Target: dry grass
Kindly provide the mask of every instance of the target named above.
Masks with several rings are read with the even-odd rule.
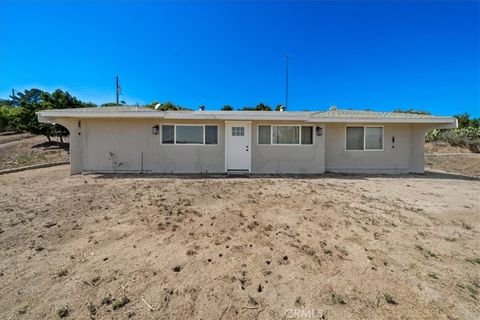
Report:
[[[43,136],[36,136],[24,139],[19,142],[9,146],[0,146],[0,170],[38,164],[69,160],[68,147],[68,139],[67,139],[63,149],[61,149],[59,155],[59,149],[56,140],[51,143]]]
[[[479,290],[478,238],[480,229],[479,204],[480,183],[475,180],[457,180],[438,175],[398,177],[329,175],[308,179],[287,178],[213,179],[123,176],[68,176],[68,167],[62,166],[0,176],[0,299],[0,316],[9,319],[54,319],[67,312],[66,317],[74,319],[126,319],[284,319],[288,309],[319,310],[328,319],[363,318],[472,319],[480,317]]]

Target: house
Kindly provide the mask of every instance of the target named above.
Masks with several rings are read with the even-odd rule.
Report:
[[[456,128],[456,118],[413,114],[344,110],[333,110],[322,112],[242,111],[160,111],[143,108],[125,107],[107,108],[61,109],[38,112],[39,122],[62,124],[70,133],[71,174],[86,172],[108,173],[116,172],[169,173],[209,173],[246,172],[266,174],[317,174],[327,172],[374,173],[424,173],[424,136],[427,131],[436,128]]]

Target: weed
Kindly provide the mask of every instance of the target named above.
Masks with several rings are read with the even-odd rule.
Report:
[[[58,314],[60,318],[64,318],[68,316],[69,314],[69,310],[67,306],[66,306],[64,307],[63,307],[57,310],[57,314]]]
[[[323,252],[328,255],[331,255],[332,253],[333,252],[329,249],[324,249]]]
[[[87,303],[87,308],[91,315],[94,316],[96,313],[96,308],[94,304],[90,303],[88,305]]]
[[[472,224],[466,222],[462,222],[462,227],[467,230],[472,230],[473,228]]]
[[[342,304],[342,305],[346,304],[346,303],[342,297],[334,293],[331,294],[331,299],[334,305],[335,304]]]
[[[348,256],[348,252],[345,247],[340,247],[342,246],[335,245],[336,250],[340,252],[341,253],[343,254],[341,255]]]
[[[105,297],[101,300],[101,304],[104,305],[110,305],[112,303],[111,296],[109,295]]]
[[[187,250],[186,254],[190,256],[193,255],[197,254],[197,251],[193,250],[194,249],[190,249],[188,250]]]
[[[116,310],[124,306],[128,303],[130,302],[129,298],[125,296],[119,299],[114,301],[112,305],[113,310]]]
[[[384,299],[385,299],[387,303],[397,305],[395,304],[399,304],[394,300],[393,296],[388,293],[384,293]]]
[[[66,269],[61,269],[61,270],[57,272],[57,277],[63,277],[67,275],[68,274],[68,270]]]
[[[436,254],[429,250],[424,248],[420,245],[415,245],[415,248],[421,252],[422,252],[422,254],[426,257],[430,256],[433,257],[437,258],[437,254]]]
[[[432,272],[427,274],[429,275],[428,276],[434,279],[438,279],[438,277],[436,273]]]
[[[466,288],[472,296],[474,296],[478,295],[479,292],[477,292],[479,291],[472,286],[470,285],[465,285]]]
[[[368,258],[371,262],[374,258],[371,256],[367,256],[367,260]]]
[[[476,257],[478,258],[467,258],[465,259],[466,261],[471,263],[474,264],[480,264],[480,257]]]

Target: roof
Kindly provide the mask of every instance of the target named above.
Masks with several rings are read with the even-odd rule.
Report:
[[[266,120],[318,122],[358,122],[387,123],[391,122],[410,123],[443,123],[456,124],[456,119],[452,117],[437,116],[407,113],[389,112],[382,112],[351,110],[307,111],[298,112],[276,111],[194,111],[190,110],[168,111],[162,111],[139,107],[100,107],[98,108],[56,109],[37,112],[39,119],[47,121],[52,118],[148,118],[171,119],[192,119],[205,120],[209,119],[220,120]]]

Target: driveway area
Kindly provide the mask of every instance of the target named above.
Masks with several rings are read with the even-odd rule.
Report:
[[[329,175],[311,177],[262,177],[242,178],[169,176],[107,175],[68,176],[68,165],[0,175],[0,319],[56,319],[60,315],[76,319],[307,319],[306,315],[329,319],[402,319],[478,319],[480,315],[480,181],[452,175],[438,174],[395,176]]]

